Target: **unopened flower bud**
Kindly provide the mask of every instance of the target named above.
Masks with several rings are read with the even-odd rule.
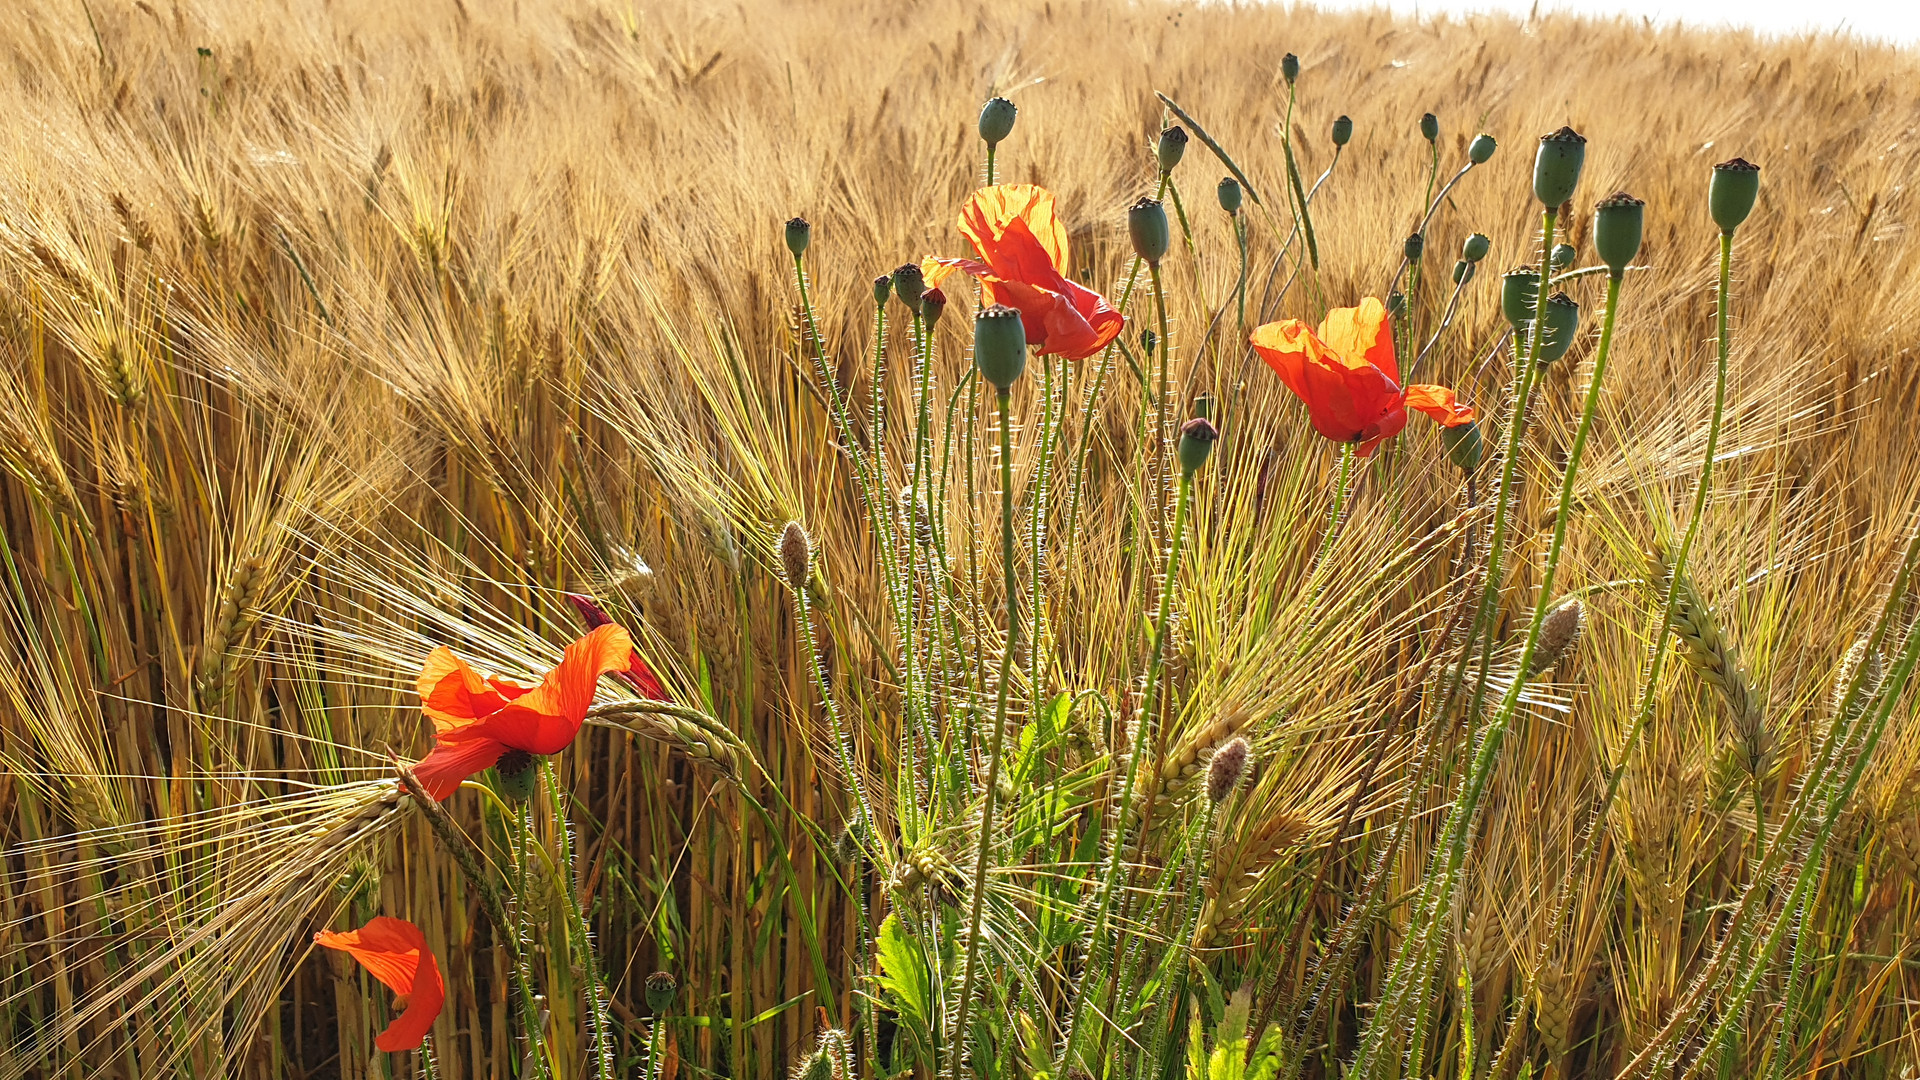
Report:
[[[1494,137],[1489,134],[1481,133],[1476,136],[1469,145],[1468,154],[1470,162],[1475,165],[1483,164],[1493,156],[1497,148],[1497,143]]]
[[[797,521],[789,521],[782,530],[777,545],[777,551],[787,583],[797,592],[805,590],[810,576],[811,550],[811,541],[804,527]]]
[[[1618,192],[1596,205],[1593,235],[1595,250],[1602,261],[1607,265],[1612,276],[1619,277],[1638,252],[1642,241],[1644,220],[1644,202],[1625,192]]]
[[[1023,324],[1019,311],[1008,306],[996,304],[977,313],[974,326],[974,363],[983,378],[1001,391],[1007,391],[1022,376],[1027,358],[1027,343]]]
[[[893,292],[914,315],[922,314],[921,299],[925,291],[925,283],[924,274],[920,265],[916,263],[906,263],[896,268],[892,273]]]
[[[1294,54],[1290,52],[1283,55],[1281,62],[1281,71],[1286,82],[1292,85],[1297,79],[1300,68],[1299,58]]]
[[[1421,260],[1424,250],[1424,239],[1422,235],[1416,232],[1407,237],[1403,245],[1404,254],[1408,262],[1417,264]]]
[[[1342,115],[1334,120],[1331,127],[1331,139],[1336,147],[1342,147],[1348,144],[1353,134],[1354,124],[1350,117]]]
[[[1462,258],[1469,262],[1477,263],[1490,252],[1490,240],[1485,234],[1473,233],[1463,242]]]
[[[1143,196],[1129,210],[1128,223],[1129,235],[1136,254],[1150,265],[1157,265],[1167,252],[1170,245],[1169,225],[1163,203],[1159,200]]]
[[[1209,763],[1206,785],[1208,799],[1215,804],[1222,802],[1238,787],[1246,775],[1251,755],[1251,746],[1245,738],[1237,736],[1215,750]]]
[[[1538,362],[1544,365],[1557,361],[1568,352],[1578,332],[1580,309],[1578,303],[1563,292],[1554,292],[1547,300],[1545,315],[1546,330],[1539,344]]]
[[[1713,220],[1723,233],[1732,234],[1749,215],[1755,203],[1759,186],[1760,167],[1742,158],[1736,158],[1714,165],[1709,192],[1709,207]]]
[[[1428,112],[1423,114],[1419,122],[1419,129],[1422,136],[1431,143],[1438,139],[1439,127],[1437,118],[1434,113]]]
[[[1160,134],[1156,149],[1156,157],[1161,173],[1169,173],[1181,161],[1190,138],[1182,127],[1176,125],[1163,130]]]
[[[1441,428],[1440,432],[1443,448],[1454,465],[1466,472],[1472,472],[1479,464],[1483,456],[1483,439],[1477,422],[1469,422]]]
[[[606,611],[591,597],[575,593],[565,593],[565,599],[579,616],[585,628],[589,632],[613,621]]]
[[[533,796],[537,788],[539,773],[536,756],[527,751],[518,749],[507,749],[500,756],[493,767],[498,780],[496,786],[502,798],[513,803],[525,802]]]
[[[1534,318],[1539,278],[1539,271],[1535,267],[1521,266],[1508,271],[1502,278],[1502,313],[1516,333],[1522,333]]]
[[[785,225],[785,242],[793,256],[797,258],[804,254],[810,243],[811,224],[803,217],[797,216],[788,220]]]
[[[1017,107],[1009,100],[1003,97],[994,97],[985,102],[979,116],[978,129],[981,139],[992,148],[1009,136],[1017,117]]]
[[[1222,178],[1217,187],[1217,198],[1222,209],[1230,214],[1237,214],[1242,204],[1243,192],[1241,185],[1236,178],[1230,176]]]
[[[876,277],[873,282],[873,294],[876,305],[884,305],[891,292],[891,277],[885,273]]]
[[[1205,465],[1219,436],[1218,430],[1212,422],[1204,417],[1194,417],[1182,426],[1177,448],[1177,455],[1184,474],[1191,475]]]
[[[1571,266],[1576,258],[1576,250],[1571,244],[1559,243],[1551,250],[1551,264],[1554,270],[1562,270]]]
[[[1557,208],[1571,198],[1579,179],[1584,161],[1585,139],[1567,125],[1541,138],[1534,169],[1534,191],[1537,198],[1548,208]]]
[[[1151,328],[1142,328],[1140,335],[1140,341],[1143,352],[1148,358],[1152,356],[1157,344],[1157,336]]]
[[[947,298],[942,290],[936,287],[927,289],[922,293],[921,300],[923,316],[930,330],[942,313],[947,303]]]
[[[671,1007],[677,991],[677,981],[669,972],[657,971],[648,976],[645,981],[645,999],[650,1012],[658,1017]]]
[[[1573,597],[1560,602],[1544,616],[1526,676],[1532,678],[1559,664],[1576,650],[1583,635],[1586,619],[1586,608],[1581,598]]]
[[[1455,262],[1452,274],[1452,279],[1456,285],[1463,285],[1470,281],[1476,272],[1477,264],[1463,259]]]
[[[1390,318],[1397,320],[1405,317],[1407,309],[1407,300],[1404,293],[1396,290],[1390,293],[1386,299],[1386,307]]]

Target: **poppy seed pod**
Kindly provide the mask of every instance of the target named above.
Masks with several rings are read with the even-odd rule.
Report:
[[[1568,352],[1578,332],[1580,311],[1578,303],[1563,292],[1554,292],[1547,300],[1545,316],[1546,331],[1539,345],[1538,362],[1544,365],[1557,361]]]
[[[1405,316],[1407,309],[1407,302],[1405,294],[1399,291],[1390,292],[1386,299],[1385,306],[1390,318],[1397,320]]]
[[[1532,266],[1520,266],[1508,271],[1502,278],[1502,313],[1517,334],[1523,332],[1533,319],[1535,312],[1539,271]]]
[[[1465,472],[1471,472],[1477,468],[1483,457],[1483,440],[1477,421],[1443,428],[1440,433],[1443,447],[1452,463]]]
[[[974,330],[974,363],[981,376],[1001,391],[1007,391],[1022,376],[1027,358],[1026,336],[1019,310],[997,304],[976,313]]]
[[[994,97],[984,103],[978,121],[978,131],[981,139],[992,148],[1009,136],[1017,117],[1017,107],[1009,100],[1003,97]]]
[[[1576,250],[1571,244],[1561,243],[1553,248],[1551,254],[1551,265],[1556,270],[1561,270],[1571,266],[1576,259]]]
[[[923,271],[918,263],[906,263],[896,268],[892,273],[892,282],[894,292],[906,307],[916,316],[922,313],[921,298],[925,290],[925,281]]]
[[[922,293],[921,299],[923,315],[930,329],[943,312],[948,300],[940,288],[929,288]]]
[[[884,305],[891,292],[891,277],[885,273],[876,277],[873,281],[873,295],[876,305]]]
[[[1424,252],[1424,239],[1422,235],[1416,232],[1408,236],[1404,242],[1403,249],[1406,258],[1409,263],[1418,263],[1421,259]]]
[[[777,545],[777,551],[787,583],[797,591],[804,591],[810,576],[811,541],[804,527],[797,521],[789,521],[782,530]]]
[[[785,222],[785,242],[791,253],[797,258],[804,254],[810,244],[810,223],[803,217],[797,216]]]
[[[1493,156],[1497,148],[1497,142],[1494,137],[1486,133],[1481,133],[1476,136],[1469,145],[1468,153],[1469,161],[1475,165],[1484,164]]]
[[[1428,112],[1422,115],[1419,124],[1419,129],[1422,136],[1431,143],[1438,139],[1439,125],[1435,114]]]
[[[1336,147],[1344,147],[1351,139],[1354,127],[1352,119],[1345,115],[1341,115],[1334,120],[1331,127],[1331,139]]]
[[[1557,131],[1541,137],[1534,170],[1534,193],[1546,207],[1557,208],[1571,197],[1578,182],[1584,161],[1585,139],[1569,126],[1564,126]]]
[[[1456,285],[1463,285],[1472,279],[1476,270],[1476,264],[1464,259],[1456,261],[1452,274],[1452,279]]]
[[[1176,125],[1163,130],[1160,134],[1156,149],[1156,157],[1160,171],[1164,173],[1170,173],[1183,157],[1190,138],[1182,127]]]
[[[537,758],[526,750],[509,749],[501,754],[494,767],[498,780],[497,787],[501,796],[509,802],[525,802],[535,794],[539,772],[535,767]]]
[[[1714,165],[1709,192],[1709,207],[1713,220],[1723,233],[1731,234],[1749,216],[1757,197],[1760,167],[1742,158],[1736,158]]]
[[[1490,251],[1490,240],[1485,234],[1473,233],[1463,242],[1462,258],[1469,262],[1476,263],[1485,257]]]
[[[1223,210],[1230,214],[1237,214],[1242,204],[1243,190],[1237,179],[1230,176],[1222,178],[1217,187],[1217,196],[1219,204]]]
[[[1129,209],[1128,222],[1129,236],[1137,255],[1151,265],[1157,265],[1167,252],[1170,245],[1169,225],[1163,203],[1159,200],[1143,196]]]
[[[1299,58],[1294,54],[1290,52],[1283,55],[1281,62],[1281,71],[1285,80],[1291,85],[1297,80],[1300,68]]]
[[[1178,458],[1184,474],[1191,475],[1204,466],[1219,435],[1218,430],[1212,422],[1204,417],[1194,417],[1182,426],[1177,449]]]
[[[1623,191],[1604,199],[1596,206],[1593,231],[1594,247],[1601,260],[1607,265],[1612,276],[1618,279],[1638,252],[1642,241],[1644,220],[1644,202]]]
[[[648,976],[645,981],[645,999],[650,1012],[657,1016],[664,1013],[672,1004],[677,991],[677,981],[669,972],[657,971]]]
[[[1217,805],[1232,794],[1246,776],[1251,754],[1251,746],[1244,737],[1236,737],[1214,751],[1208,766],[1206,787],[1208,800]]]

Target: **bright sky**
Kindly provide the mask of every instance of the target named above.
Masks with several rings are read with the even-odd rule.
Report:
[[[1803,30],[1848,30],[1862,37],[1920,46],[1920,0],[1539,0],[1540,11],[1563,10],[1582,14],[1650,16],[1657,22],[1677,21],[1708,27],[1732,25],[1772,33],[1786,33]],[[1435,14],[1501,10],[1524,16],[1534,7],[1534,0],[1309,0],[1315,6],[1328,9],[1388,8],[1398,14]]]

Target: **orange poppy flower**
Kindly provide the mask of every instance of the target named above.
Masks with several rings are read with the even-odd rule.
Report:
[[[958,225],[977,251],[979,259],[927,259],[921,267],[929,286],[936,286],[957,269],[981,281],[983,305],[1005,304],[1020,311],[1028,343],[1042,354],[1058,354],[1077,361],[1099,352],[1118,336],[1126,320],[1100,294],[1065,277],[1070,268],[1067,230],[1055,214],[1053,193],[1036,185],[1013,184],[992,186],[976,191],[961,210]]]
[[[1289,319],[1260,326],[1249,336],[1252,345],[1288,388],[1307,405],[1312,424],[1318,432],[1334,441],[1356,443],[1359,456],[1368,456],[1378,444],[1404,429],[1408,407],[1425,413],[1447,428],[1472,422],[1475,412],[1457,402],[1453,390],[1440,386],[1417,384],[1401,388],[1389,316],[1381,300],[1368,296],[1358,307],[1331,310],[1316,333],[1300,320]]]
[[[511,750],[539,756],[557,753],[570,745],[582,725],[602,675],[628,669],[634,651],[627,630],[609,622],[567,646],[560,663],[535,687],[528,688],[498,677],[483,677],[443,645],[430,655],[417,682],[423,711],[435,726],[435,748],[413,770],[432,797],[442,801],[454,793],[464,779],[491,766]]]
[[[375,1039],[378,1049],[391,1052],[418,1048],[442,1009],[445,995],[441,972],[420,928],[408,921],[379,915],[357,930],[343,932],[323,931],[314,934],[315,944],[349,953],[379,981],[398,995],[393,1006],[401,1012]]]
[[[636,649],[625,671],[614,671],[613,675],[629,686],[644,699],[668,702],[670,698],[660,680]],[[576,611],[589,631],[613,622],[611,616],[591,597],[576,593],[566,593],[565,598]]]

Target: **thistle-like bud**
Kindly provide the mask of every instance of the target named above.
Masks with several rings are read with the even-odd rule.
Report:
[[[1194,417],[1182,426],[1177,448],[1177,454],[1183,474],[1190,476],[1205,465],[1219,436],[1218,430],[1212,422],[1204,417]]]
[[[1169,225],[1163,203],[1150,197],[1142,197],[1129,210],[1128,223],[1129,235],[1136,254],[1150,265],[1157,265],[1167,252],[1170,245]]]
[[[1464,424],[1441,428],[1440,434],[1443,446],[1451,462],[1465,472],[1471,472],[1477,468],[1483,456],[1483,439],[1478,423],[1470,421]]]
[[[1748,216],[1755,203],[1759,186],[1760,166],[1737,157],[1713,166],[1709,195],[1709,206],[1712,218],[1724,234],[1732,234]]]
[[[1439,132],[1439,124],[1435,114],[1428,112],[1423,114],[1419,122],[1419,129],[1422,136],[1431,143],[1437,140]]]
[[[1386,300],[1386,307],[1390,317],[1395,320],[1404,318],[1407,310],[1407,300],[1404,292],[1397,291],[1390,292]]]
[[[1231,176],[1222,178],[1217,187],[1217,196],[1219,204],[1223,210],[1230,214],[1237,214],[1242,204],[1243,190],[1238,180]]]
[[[1404,242],[1403,249],[1406,258],[1409,263],[1417,264],[1421,260],[1424,250],[1424,239],[1421,233],[1416,232],[1408,236]]]
[[[1562,270],[1571,266],[1576,258],[1576,250],[1571,244],[1561,243],[1556,245],[1551,252],[1551,264],[1554,270]]]
[[[1490,240],[1485,234],[1473,233],[1463,242],[1462,258],[1469,262],[1477,263],[1490,252]]]
[[[926,289],[924,275],[919,263],[905,263],[895,269],[892,273],[893,292],[914,315],[922,314],[921,299]]]
[[[777,551],[787,583],[797,592],[805,590],[810,576],[811,540],[803,526],[797,521],[789,521],[783,529],[778,540]]]
[[[985,102],[979,116],[978,127],[979,135],[989,147],[993,147],[1009,136],[1017,117],[1017,107],[1009,100],[1003,97],[994,97]]]
[[[1183,158],[1189,139],[1188,133],[1181,127],[1176,125],[1163,130],[1160,134],[1156,149],[1156,157],[1160,171],[1169,174]]]
[[[645,999],[650,1012],[656,1016],[661,1015],[671,1007],[677,991],[677,981],[669,972],[657,971],[647,976],[645,983]]]
[[[1585,139],[1569,126],[1564,126],[1557,131],[1541,137],[1534,170],[1534,193],[1546,207],[1556,208],[1570,199],[1577,185],[1584,161]]]
[[[1342,147],[1348,144],[1353,134],[1354,124],[1350,117],[1342,115],[1334,120],[1331,126],[1331,139],[1336,147]]]
[[[1608,266],[1611,276],[1618,278],[1638,252],[1642,241],[1644,220],[1644,202],[1623,191],[1610,196],[1596,205],[1593,234],[1595,250],[1602,261]]]
[[[1516,333],[1522,333],[1534,318],[1539,280],[1539,270],[1530,266],[1520,266],[1506,272],[1502,279],[1502,313]]]
[[[930,330],[943,312],[947,302],[947,298],[942,290],[936,287],[927,289],[922,293],[921,300],[923,316]]]
[[[536,756],[527,751],[518,749],[507,749],[500,756],[493,767],[498,780],[496,787],[503,799],[513,803],[525,802],[533,796],[537,787],[539,773]]]
[[[1583,635],[1586,621],[1586,608],[1581,598],[1573,597],[1560,602],[1544,616],[1527,673],[1527,678],[1533,678],[1560,663],[1575,651]]]
[[[1251,755],[1251,746],[1244,737],[1235,737],[1214,751],[1208,766],[1206,783],[1207,797],[1214,805],[1223,802],[1240,784],[1246,775]]]
[[[1557,361],[1568,352],[1578,332],[1580,309],[1578,303],[1563,292],[1555,292],[1548,297],[1545,314],[1546,331],[1539,344],[1538,362],[1544,365]]]
[[[1001,391],[1007,391],[1023,374],[1027,356],[1027,345],[1024,327],[1019,311],[1008,306],[996,304],[977,313],[974,326],[974,363],[982,378]]]
[[[1298,57],[1290,52],[1283,55],[1281,62],[1281,72],[1287,83],[1291,85],[1296,82],[1300,68],[1300,63]]]
[[[1455,262],[1452,273],[1452,279],[1456,285],[1464,285],[1471,280],[1476,271],[1477,264],[1463,259]]]
[[[794,1080],[836,1080],[832,1058],[825,1049],[818,1049],[803,1061],[793,1074]]]
[[[802,256],[809,246],[811,227],[809,222],[803,217],[797,216],[785,222],[785,243],[795,258]]]
[[[1475,165],[1483,164],[1493,156],[1497,148],[1497,142],[1494,137],[1486,133],[1481,133],[1476,136],[1469,145],[1468,152],[1469,161]]]
[[[891,293],[891,277],[885,273],[876,277],[873,281],[873,294],[876,305],[884,305]]]

